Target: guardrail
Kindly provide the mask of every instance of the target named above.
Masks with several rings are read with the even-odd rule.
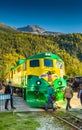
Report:
[[[1,112],[4,111],[5,105],[5,101],[6,99],[10,99],[10,94],[0,94],[0,110]]]

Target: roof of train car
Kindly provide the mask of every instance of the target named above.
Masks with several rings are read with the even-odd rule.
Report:
[[[18,60],[18,61],[15,66],[11,67],[11,72],[13,70],[21,64],[25,62],[25,61],[29,59],[42,58],[47,58],[45,57],[53,59],[62,60],[63,61],[59,56],[50,52],[44,52],[42,53],[37,54],[27,57],[29,58],[23,59]]]
[[[25,62],[26,59],[22,59],[18,60],[16,64],[19,65]]]
[[[26,59],[22,59],[18,60],[15,66],[12,66],[10,70],[12,71],[13,70],[18,66],[25,62]]]
[[[50,52],[44,52],[42,53],[36,54],[28,57],[27,59],[31,59],[40,58],[47,58],[45,57],[53,59],[62,60],[62,58],[61,58],[57,55]]]

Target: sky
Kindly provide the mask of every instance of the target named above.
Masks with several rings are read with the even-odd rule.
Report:
[[[82,0],[0,0],[0,22],[13,27],[20,28],[18,27],[23,27],[29,25],[37,25],[43,28],[48,31],[58,32],[69,33],[82,33]]]

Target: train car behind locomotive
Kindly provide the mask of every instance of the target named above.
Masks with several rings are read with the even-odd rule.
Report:
[[[17,65],[13,68],[12,68],[10,72],[6,77],[7,80],[11,80],[13,84],[14,87],[15,85],[15,88],[18,88],[22,90],[22,93],[23,97],[30,106],[37,107],[44,107],[46,103],[47,99],[47,89],[49,85],[53,84],[54,86],[55,93],[54,94],[56,97],[56,101],[62,100],[63,98],[63,91],[67,85],[65,75],[65,69],[63,60],[57,55],[52,53],[48,53],[44,52],[45,53],[41,53],[34,55],[33,55],[23,60],[20,60]]]
[[[77,76],[73,77],[73,79],[72,86],[74,91],[78,91],[79,85],[82,84],[82,76]]]

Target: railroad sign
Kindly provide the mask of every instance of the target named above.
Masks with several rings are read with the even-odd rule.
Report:
[[[10,94],[0,94],[0,100],[10,99]]]

